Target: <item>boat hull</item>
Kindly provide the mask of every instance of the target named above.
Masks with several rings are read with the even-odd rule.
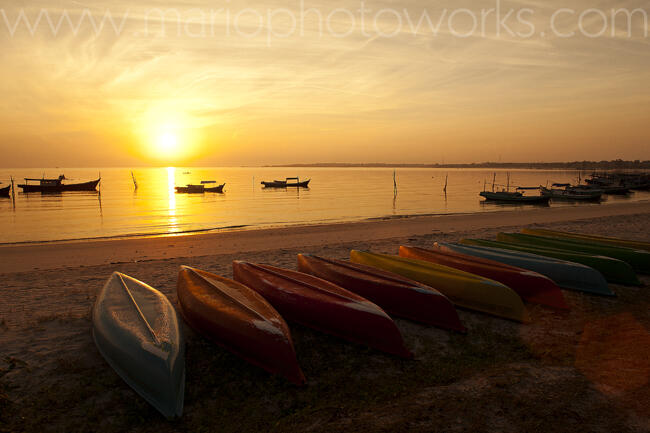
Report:
[[[394,256],[364,252],[353,250],[351,256],[351,262],[377,267],[401,275],[432,287],[444,294],[457,306],[490,314],[500,317],[523,322],[529,321],[529,315],[520,297],[511,288],[492,280],[455,269],[420,260],[410,259]]]
[[[10,197],[11,185],[6,186],[8,187],[4,187],[0,188],[0,197]]]
[[[164,295],[144,283],[122,274],[115,272],[109,279],[100,293],[94,306],[92,318],[94,340],[99,351],[108,363],[126,383],[167,418],[181,417],[183,409],[185,378],[184,341],[174,308]]]
[[[498,241],[514,244],[525,245],[544,248],[549,248],[572,251],[590,255],[598,255],[605,256],[621,260],[627,263],[636,271],[644,273],[650,273],[650,252],[641,250],[635,250],[627,248],[612,246],[590,244],[574,240],[564,239],[563,240],[517,233],[500,233],[496,236]]]
[[[97,191],[97,187],[101,179],[96,180],[83,183],[73,184],[45,185],[18,184],[18,187],[22,189],[24,193],[32,193],[36,192],[47,193],[56,193],[74,191]]]
[[[546,196],[526,196],[522,195],[516,196],[514,195],[510,196],[502,194],[484,191],[478,194],[483,197],[488,201],[508,203],[536,204],[544,204],[549,203],[550,197]]]
[[[441,250],[465,254],[488,259],[537,272],[550,278],[562,288],[606,296],[616,296],[609,288],[606,280],[600,272],[588,266],[573,262],[556,259],[541,255],[506,249],[465,244],[436,243]]]
[[[573,233],[558,231],[543,229],[533,229],[523,228],[522,233],[540,236],[555,238],[572,239],[600,245],[602,244],[630,248],[640,250],[650,251],[650,242],[646,242],[622,239],[589,234]]]
[[[426,324],[463,332],[467,331],[461,323],[457,313],[451,301],[435,289],[392,273],[371,267],[340,260],[327,259],[316,256],[298,254],[298,270],[334,283],[371,301],[390,314]]]
[[[305,383],[305,378],[299,366],[288,326],[282,317],[267,301],[254,291],[244,285],[218,275],[186,266],[182,266],[179,272],[177,286],[178,299],[182,314],[188,324],[194,329],[214,342],[241,357],[252,364],[260,367],[271,373],[283,376],[295,384],[301,385]]]
[[[497,281],[511,288],[525,301],[548,306],[559,309],[568,309],[561,289],[549,278],[537,273],[485,259],[481,259],[466,255],[443,252],[439,249],[435,250],[428,250],[414,247],[400,246],[399,253],[401,257],[417,259],[455,268],[467,272]]]
[[[380,308],[366,299],[325,280],[303,273],[265,265],[259,265],[238,261],[233,261],[233,278],[257,291],[275,307],[287,320],[358,343],[363,344],[402,357],[411,358],[412,354],[406,347],[399,331],[390,317]]]

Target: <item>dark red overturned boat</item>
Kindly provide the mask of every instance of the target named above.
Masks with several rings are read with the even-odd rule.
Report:
[[[375,303],[390,314],[430,325],[437,326],[462,332],[467,331],[461,323],[456,310],[449,299],[433,288],[390,272],[364,265],[341,260],[329,259],[311,255],[298,254],[298,269],[302,272],[330,281]]]
[[[525,301],[561,309],[568,309],[562,292],[555,282],[545,276],[529,270],[508,265],[491,260],[458,253],[439,250],[431,250],[414,247],[400,246],[399,253],[400,257],[422,260],[454,268],[497,281],[511,288]]]
[[[17,186],[22,189],[24,193],[36,192],[47,193],[57,193],[71,191],[96,191],[101,178],[91,181],[82,183],[68,184],[62,183],[66,179],[64,175],[60,175],[57,179],[47,179],[43,178],[39,179],[25,178],[25,184],[18,184]],[[29,182],[38,182],[32,184]]]
[[[326,333],[332,334],[350,341],[363,344],[402,357],[411,358],[413,354],[406,348],[400,333],[392,319],[379,307],[366,299],[325,280],[303,273],[265,265],[260,265],[239,261],[233,261],[233,278],[257,291],[266,299],[287,319]]]
[[[10,197],[11,185],[8,185],[8,186],[0,188],[0,197]]]
[[[258,293],[239,283],[212,273],[181,265],[177,285],[177,294],[181,312],[185,320],[191,327],[211,340],[250,362],[274,374],[278,374],[299,385],[304,384],[305,378],[298,364],[293,344],[287,324],[277,311]]]

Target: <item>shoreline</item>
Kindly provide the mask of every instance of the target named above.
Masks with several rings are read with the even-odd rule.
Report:
[[[505,210],[475,213],[388,217],[352,222],[329,223],[273,227],[235,229],[205,233],[176,234],[127,238],[94,239],[79,241],[68,241],[28,244],[16,244],[0,245],[0,274],[4,273],[145,261],[152,260],[264,251],[281,248],[291,248],[326,245],[332,243],[357,241],[362,242],[443,232],[449,233],[506,226],[552,223],[602,217],[650,213],[650,201],[610,204],[605,206],[573,206],[567,207]]]

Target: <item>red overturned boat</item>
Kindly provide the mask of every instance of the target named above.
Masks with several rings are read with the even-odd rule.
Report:
[[[212,273],[181,265],[177,285],[177,293],[182,315],[190,326],[213,341],[248,361],[274,374],[282,375],[292,382],[301,385],[305,383],[305,378],[298,364],[293,344],[287,324],[277,311],[261,296],[253,290],[237,282]]]
[[[406,358],[411,358],[413,354],[406,348],[400,333],[392,319],[378,306],[367,300],[332,283],[307,274],[266,265],[260,265],[239,261],[233,261],[233,278],[255,290],[271,303],[287,320],[296,322],[308,327]]]
[[[545,276],[525,269],[516,267],[491,260],[448,251],[440,249],[431,250],[414,247],[400,246],[398,254],[402,257],[426,261],[455,268],[460,270],[482,276],[499,282],[511,288],[525,301],[561,309],[569,309],[565,301],[562,291],[552,280]]]
[[[390,314],[426,324],[462,332],[466,331],[459,318],[457,312],[449,299],[433,288],[390,272],[364,265],[341,260],[331,259],[310,255],[298,254],[298,270],[334,283],[373,302]]]

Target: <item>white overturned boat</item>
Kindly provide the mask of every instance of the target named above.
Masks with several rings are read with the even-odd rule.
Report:
[[[183,409],[185,378],[184,341],[174,307],[163,294],[142,282],[119,272],[114,272],[99,294],[93,310],[93,337],[100,352],[113,369],[139,394],[167,418],[181,417]]]
[[[546,276],[551,279],[558,285],[563,288],[614,297],[614,293],[610,290],[606,280],[600,272],[586,265],[523,252],[507,250],[497,248],[454,244],[439,242],[437,244],[441,249],[488,259],[530,270]]]

